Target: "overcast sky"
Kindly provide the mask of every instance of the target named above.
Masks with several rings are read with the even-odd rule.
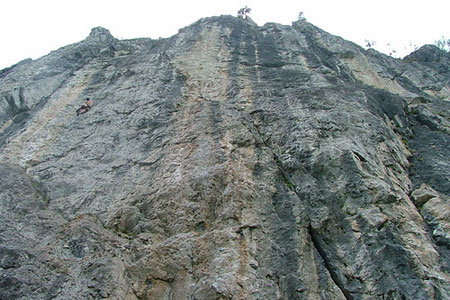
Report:
[[[170,36],[177,33],[179,29],[191,24],[203,17],[227,14],[236,15],[237,10],[246,5],[252,8],[250,16],[258,25],[263,25],[267,22],[275,22],[289,25],[298,18],[299,12],[303,12],[308,21],[328,32],[364,46],[365,40],[376,41],[375,48],[386,53],[396,49],[396,56],[403,56],[414,50],[414,45],[420,46],[434,42],[443,36],[450,38],[450,0],[379,0],[375,1],[351,0],[226,0],[219,1],[211,0],[82,0],[3,0],[0,4],[1,15],[0,22],[1,45],[0,50],[0,70],[29,57],[36,59],[63,46],[80,41],[89,35],[91,27],[101,26],[110,30],[115,37],[124,39],[142,37],[156,38]]]

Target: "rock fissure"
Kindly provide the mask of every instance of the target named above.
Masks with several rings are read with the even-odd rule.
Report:
[[[353,300],[355,299],[351,294],[345,287],[345,286],[341,280],[340,281],[339,276],[337,273],[333,268],[331,263],[330,262],[327,257],[326,251],[321,247],[316,235],[314,232],[313,228],[309,224],[308,231],[308,232],[311,238],[312,244],[319,254],[324,264],[324,265],[328,272],[335,285],[339,288],[342,293],[347,300]]]
[[[247,128],[254,138],[257,143],[262,143],[269,151],[283,179],[284,184],[285,183],[289,190],[292,190],[297,196],[300,201],[302,200],[301,196],[298,194],[296,186],[290,178],[287,172],[283,167],[281,162],[279,158],[271,147],[269,142],[271,138],[270,136],[266,138],[262,135],[260,131],[254,121],[250,121],[253,130],[246,125],[247,121],[242,121],[242,124]],[[252,111],[249,115],[251,119],[252,114],[259,112],[257,110],[255,111]],[[247,118],[242,118],[245,120]],[[256,132],[256,135],[253,133]]]

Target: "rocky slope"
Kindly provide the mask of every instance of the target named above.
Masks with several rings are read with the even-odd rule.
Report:
[[[449,210],[450,174],[450,55],[430,45],[399,61],[331,35],[302,20],[290,26],[270,24],[260,27],[250,21],[223,15],[200,20],[168,39],[117,40],[104,28],[95,28],[83,42],[69,45],[35,61],[27,60],[0,72],[0,299],[311,299],[450,299],[450,237]],[[86,96],[94,100],[94,108],[79,117],[74,113]]]

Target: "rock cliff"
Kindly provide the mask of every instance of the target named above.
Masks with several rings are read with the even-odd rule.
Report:
[[[260,28],[249,19],[222,16],[199,20],[168,39],[117,40],[105,29],[96,27],[84,41],[61,48],[35,61],[26,60],[0,72],[0,299],[234,299],[307,299],[311,300],[408,299],[450,299],[450,226],[449,222],[450,164],[450,55],[433,46],[425,46],[401,60],[359,47],[301,20],[288,26],[270,23]],[[92,110],[77,117],[75,111],[87,96],[95,101]]]

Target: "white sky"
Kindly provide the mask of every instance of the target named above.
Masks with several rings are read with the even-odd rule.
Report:
[[[307,21],[331,33],[364,46],[365,40],[376,41],[375,48],[388,54],[393,48],[397,51],[396,56],[403,56],[414,50],[414,45],[432,44],[443,36],[450,39],[450,0],[369,0],[224,0],[220,1],[212,0],[60,0],[3,0],[0,4],[1,15],[0,20],[0,70],[29,57],[36,59],[63,46],[80,41],[88,36],[92,27],[101,26],[110,30],[113,36],[124,39],[142,37],[156,38],[170,36],[177,33],[179,29],[191,24],[203,17],[226,14],[236,15],[237,10],[246,5],[253,9],[250,16],[258,25],[263,25],[267,22],[275,22],[289,25],[298,18],[299,12],[303,11]]]

